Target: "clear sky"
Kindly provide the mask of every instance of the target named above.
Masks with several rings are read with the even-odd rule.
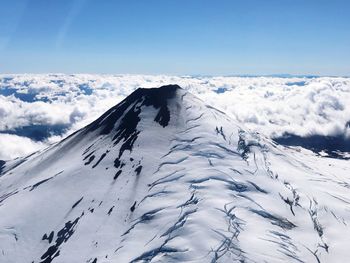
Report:
[[[296,74],[337,75],[350,75],[350,0],[344,0],[137,0],[0,0],[0,73],[46,73],[50,72],[73,73],[132,73],[155,74],[201,74],[205,75],[266,74],[288,73]]]

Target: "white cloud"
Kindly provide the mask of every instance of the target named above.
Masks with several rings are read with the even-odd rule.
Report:
[[[28,138],[15,135],[7,134],[0,134],[0,160],[6,160],[13,159],[20,156],[24,156],[44,148],[44,147],[48,146],[48,144],[40,142],[35,142]]]
[[[42,101],[23,101],[14,95],[8,96],[0,96],[0,130],[7,130],[34,124],[52,125],[59,124],[69,125],[70,129],[67,134],[80,128],[92,121],[111,107],[119,102],[138,87],[157,87],[167,84],[177,84],[203,99],[207,103],[224,111],[253,131],[257,131],[271,137],[281,135],[287,132],[302,136],[314,134],[327,135],[340,135],[349,136],[349,129],[344,128],[350,119],[350,78],[282,78],[260,77],[208,77],[131,75],[64,75],[60,74],[42,75],[14,75],[0,76],[0,91],[6,87],[16,89],[17,93],[26,94],[34,94]],[[50,137],[49,141],[59,140],[60,136]],[[0,155],[5,156],[4,151],[0,147]],[[2,140],[1,145],[7,144]],[[216,93],[217,90],[224,93]],[[36,145],[41,144],[32,142]]]
[[[233,79],[229,80],[223,77],[222,82],[231,82],[236,84],[234,89],[223,94],[206,93],[201,96],[210,104],[215,105],[222,109],[253,130],[259,131],[269,136],[277,136],[287,132],[303,136],[314,134],[327,135],[337,135],[345,132],[345,124],[350,118],[350,80],[342,78],[321,78],[306,80],[305,86],[289,86],[285,84],[294,80],[288,79],[255,78],[253,79]]]

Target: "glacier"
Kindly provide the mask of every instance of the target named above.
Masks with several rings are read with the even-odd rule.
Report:
[[[111,262],[346,262],[350,256],[348,248],[350,232],[350,167],[348,161],[320,157],[307,150],[281,146],[258,132],[252,132],[240,122],[176,85],[169,85],[158,88],[138,89],[91,123],[64,139],[44,149],[25,157],[0,163],[0,262],[86,262],[90,263]]]

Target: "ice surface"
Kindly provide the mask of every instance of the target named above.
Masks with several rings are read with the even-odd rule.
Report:
[[[187,91],[176,86],[168,86],[158,89],[139,89],[92,123],[63,140],[48,148],[26,157],[0,164],[0,262],[201,262],[346,262],[350,256],[348,247],[350,232],[350,168],[349,163],[343,160],[321,158],[306,150],[297,150],[279,145],[257,133],[251,132],[232,118],[210,106]]]

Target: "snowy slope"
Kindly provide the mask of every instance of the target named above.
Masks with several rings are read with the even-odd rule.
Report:
[[[350,163],[341,160],[320,158],[308,151],[298,151],[276,145],[259,134],[251,133],[224,114],[177,86],[173,85],[154,89],[138,89],[119,104],[108,111],[94,122],[53,146],[25,158],[0,164],[0,262],[234,262],[346,262],[350,255],[348,248],[350,240]]]

